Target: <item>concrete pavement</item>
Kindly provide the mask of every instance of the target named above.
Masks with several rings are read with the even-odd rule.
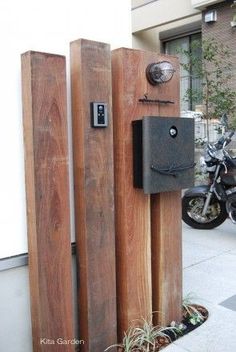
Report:
[[[179,339],[163,350],[166,352],[236,352],[236,226],[228,220],[218,228],[211,230],[194,230],[183,223],[183,294],[184,296],[191,292],[196,296],[195,302],[204,305],[209,311],[209,318],[203,325],[187,335]]]

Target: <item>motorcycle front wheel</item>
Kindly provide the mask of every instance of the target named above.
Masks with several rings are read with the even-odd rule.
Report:
[[[215,198],[212,199],[209,205],[205,216],[202,216],[202,211],[205,203],[206,197],[199,195],[200,196],[185,197],[185,195],[182,199],[182,218],[185,223],[190,226],[197,229],[212,229],[220,225],[227,219],[228,215],[226,210],[225,203],[219,201]]]

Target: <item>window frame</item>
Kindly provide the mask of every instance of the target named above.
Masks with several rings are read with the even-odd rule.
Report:
[[[168,54],[167,51],[167,43],[171,42],[175,40],[183,38],[187,38],[188,40],[188,47],[191,48],[191,45],[194,39],[193,37],[198,34],[201,41],[202,39],[202,31],[200,30],[195,30],[190,32],[179,34],[181,35],[172,36],[163,40],[162,41],[162,51],[164,54]],[[192,72],[192,68],[190,65],[190,71],[188,79],[188,85],[189,89],[192,89],[193,85]],[[189,101],[188,108],[189,110],[193,110],[193,100]]]

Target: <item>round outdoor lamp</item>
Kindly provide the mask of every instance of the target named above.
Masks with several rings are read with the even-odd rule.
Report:
[[[148,80],[150,84],[155,85],[162,83],[167,82],[172,78],[175,71],[172,64],[170,62],[166,61],[161,61],[163,62],[152,63],[147,66],[146,71],[146,75]]]

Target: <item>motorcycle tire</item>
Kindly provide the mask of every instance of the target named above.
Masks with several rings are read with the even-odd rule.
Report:
[[[225,204],[226,203],[218,201],[215,197],[211,202],[215,204],[218,203],[219,211],[219,215],[211,221],[205,222],[199,222],[193,219],[189,214],[189,206],[190,202],[200,198],[205,200],[205,197],[201,196],[197,196],[187,197],[184,196],[182,199],[182,220],[188,225],[196,229],[212,229],[220,225],[227,219],[228,215],[226,209]]]

